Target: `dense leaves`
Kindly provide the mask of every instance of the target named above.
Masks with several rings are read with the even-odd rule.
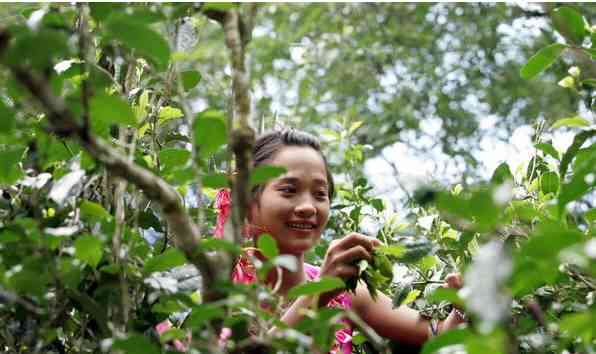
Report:
[[[163,4],[139,5],[97,3],[89,4],[8,4],[0,6],[0,18],[11,37],[0,37],[0,320],[0,347],[10,352],[52,353],[75,352],[156,353],[170,351],[179,341],[199,352],[242,351],[252,346],[282,352],[329,352],[344,310],[311,308],[292,329],[280,322],[278,310],[296,298],[354,289],[362,281],[373,296],[389,295],[395,306],[411,306],[427,319],[444,319],[454,304],[466,311],[472,322],[428,340],[422,353],[463,350],[469,353],[593,352],[595,343],[596,211],[594,207],[596,153],[593,106],[595,82],[593,10],[589,7],[532,7],[501,4],[261,4],[247,51],[257,130],[283,124],[306,128],[321,136],[337,181],[330,222],[319,245],[305,255],[308,262],[320,265],[330,240],[357,231],[383,241],[371,261],[356,260],[360,275],[346,281],[325,277],[290,289],[285,298],[263,284],[231,284],[228,273],[217,275],[217,289],[229,295],[218,301],[203,297],[202,276],[188,263],[192,250],[179,248],[174,231],[182,224],[165,220],[179,205],[197,222],[203,237],[196,246],[214,258],[226,252],[252,262],[261,278],[270,271],[296,270],[296,257],[281,254],[272,236],[262,235],[241,245],[211,236],[217,223],[216,193],[236,177],[228,149],[230,113],[235,111],[227,51],[217,13],[235,10],[246,16],[247,4]],[[465,173],[460,184],[446,186],[440,172],[402,204],[373,187],[363,171],[369,160],[397,141],[420,149],[423,140],[474,170],[478,137],[484,133],[494,136],[544,116],[533,133],[534,155],[517,167],[502,161],[494,171]],[[108,144],[127,161],[143,168],[139,174],[160,176],[173,187],[173,202],[160,206],[151,192],[123,179],[122,173],[95,162],[86,142]],[[48,110],[51,98],[35,102],[23,81],[23,70],[48,86],[38,92],[54,95],[59,104]],[[286,172],[282,167],[264,166],[251,171],[249,185],[262,184]],[[74,127],[54,125],[63,109],[71,112],[76,126],[91,129],[78,139],[63,133]],[[466,275],[463,290],[439,289],[447,273],[457,271]],[[356,325],[354,352],[371,353],[371,340]],[[378,350],[404,351],[404,343],[376,343]],[[174,328],[152,337],[156,325],[167,318]],[[479,117],[495,115],[499,127],[483,128]],[[532,17],[539,21],[541,36],[526,27]],[[396,162],[396,173],[410,174],[409,166]],[[231,329],[227,341],[219,341],[223,332],[216,327]],[[555,142],[559,133],[568,136],[569,144]],[[251,252],[260,252],[266,259],[256,260]]]

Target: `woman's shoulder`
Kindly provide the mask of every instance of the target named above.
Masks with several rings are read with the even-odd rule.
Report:
[[[349,292],[345,291],[339,294],[330,301],[327,306],[330,307],[338,307],[348,309],[352,307],[352,296]],[[320,274],[320,267],[315,266],[305,262],[304,265],[304,270],[310,281],[314,281],[318,279]]]

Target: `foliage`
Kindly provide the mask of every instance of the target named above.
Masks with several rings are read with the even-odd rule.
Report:
[[[311,263],[321,262],[330,240],[350,232],[365,232],[385,243],[371,265],[360,261],[361,275],[371,288],[393,295],[394,306],[412,306],[428,318],[445,318],[453,303],[465,308],[472,320],[467,326],[432,338],[421,351],[429,354],[451,346],[472,353],[592,352],[594,348],[596,254],[594,197],[596,152],[593,112],[596,73],[593,62],[596,36],[588,10],[564,7],[552,10],[555,43],[547,44],[523,65],[512,59],[499,64],[495,54],[501,44],[494,28],[520,10],[507,5],[276,4],[265,6],[255,20],[263,26],[250,43],[252,82],[261,89],[270,78],[298,87],[299,96],[291,100],[283,89],[275,91],[275,100],[286,100],[288,111],[278,114],[295,117],[323,132],[338,180],[332,218],[322,242],[306,256]],[[272,309],[287,305],[266,286],[218,283],[229,295],[221,301],[204,300],[196,277],[189,277],[190,287],[171,274],[189,259],[174,243],[172,231],[177,225],[165,221],[169,210],[156,205],[144,191],[96,161],[83,142],[65,135],[71,127],[55,126],[56,112],[48,112],[35,103],[12,68],[24,65],[49,84],[50,94],[64,98],[65,106],[90,133],[105,139],[124,156],[174,187],[185,207],[205,236],[199,247],[212,252],[239,254],[243,246],[209,237],[215,224],[214,196],[217,188],[229,185],[230,83],[222,31],[204,15],[209,11],[234,11],[246,8],[232,4],[180,4],[122,5],[98,3],[71,5],[49,4],[6,4],[0,10],[11,39],[0,37],[0,317],[5,325],[0,331],[0,347],[7,352],[161,352],[176,340],[188,341],[195,352],[219,352],[217,324],[232,329],[224,350],[329,351],[342,311],[335,309],[312,310],[299,325],[289,329]],[[542,114],[549,117],[550,129],[574,132],[573,143],[561,152],[537,132],[536,153],[525,169],[512,170],[503,163],[486,183],[446,188],[427,186],[409,199],[407,213],[394,213],[388,201],[376,194],[361,170],[367,158],[395,140],[400,131],[417,128],[421,117],[430,111],[442,120],[443,149],[456,156],[466,153],[449,142],[475,133],[475,114],[462,104],[471,92],[482,92],[491,111],[510,116],[526,103],[514,125]],[[270,260],[255,263],[261,278],[274,267],[295,268],[295,258],[281,255],[272,237],[263,236],[255,246]],[[355,284],[332,277],[291,289],[288,297],[320,293]],[[274,125],[278,113],[272,107],[273,93],[257,95],[258,127]],[[466,83],[448,74],[449,65],[439,65],[452,50],[465,62]],[[446,273],[465,271],[465,288],[458,292],[439,288]],[[285,172],[276,166],[254,170],[249,182],[256,185]],[[359,352],[373,351],[362,329],[353,336]],[[158,337],[152,328],[166,318],[177,326]],[[383,86],[380,79],[398,71],[404,81]],[[293,58],[291,43],[304,48],[302,60]],[[384,350],[403,350],[401,343],[386,343]],[[561,76],[558,86],[551,83],[555,74]],[[274,325],[280,330],[272,336],[267,332]],[[539,81],[546,69],[551,75]],[[510,80],[510,86],[495,85]]]

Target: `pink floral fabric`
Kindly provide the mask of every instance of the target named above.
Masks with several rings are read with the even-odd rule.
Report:
[[[229,189],[220,189],[217,193],[215,199],[215,206],[219,211],[217,216],[215,229],[214,230],[214,236],[220,239],[224,237],[224,227],[231,213],[231,194]],[[250,284],[256,281],[256,274],[246,255],[240,255],[232,272],[232,281],[235,283]],[[252,252],[248,252],[248,256],[252,255]],[[248,238],[247,230],[244,230]]]
[[[162,322],[155,326],[156,331],[160,336],[167,331],[172,328],[172,323],[168,320],[166,320]],[[184,343],[178,339],[175,339],[173,342],[174,348],[178,351],[182,352],[186,352],[188,349],[187,344]],[[190,336],[189,338],[188,337],[190,343]]]
[[[219,211],[216,221],[216,227],[215,225],[214,235],[218,238],[223,238],[224,232],[224,227],[225,223],[228,219],[231,213],[231,194],[229,189],[220,189],[217,193],[215,199],[215,206]]]
[[[346,319],[342,319],[341,322],[347,326],[339,330],[335,333],[336,341],[329,354],[352,354],[352,336],[353,332],[350,321]],[[346,292],[342,292],[331,300],[327,305],[327,307],[346,309],[350,309],[352,306],[352,298],[350,294]],[[311,281],[319,278],[320,272],[320,268],[306,263],[304,265],[306,274]]]
[[[342,319],[341,321],[346,327],[337,331],[335,335],[336,341],[329,354],[352,354],[352,336],[353,332],[350,321],[346,319]],[[350,309],[352,306],[352,298],[348,292],[342,292],[331,300],[327,305],[327,307],[346,309]],[[320,268],[306,263],[304,265],[305,272],[310,281],[318,279],[320,274]],[[248,278],[242,278],[244,273],[236,273],[237,266],[234,272],[233,277],[234,281],[238,280],[239,283],[249,284],[256,280],[256,276],[254,274],[254,266],[252,269],[253,274]]]

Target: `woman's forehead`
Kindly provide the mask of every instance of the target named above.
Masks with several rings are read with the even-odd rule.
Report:
[[[327,180],[325,163],[320,153],[312,148],[307,146],[286,146],[276,153],[274,157],[269,163],[273,165],[278,165],[287,168],[287,173],[283,176],[295,176],[305,174],[309,174],[318,179],[322,177],[325,181]]]

